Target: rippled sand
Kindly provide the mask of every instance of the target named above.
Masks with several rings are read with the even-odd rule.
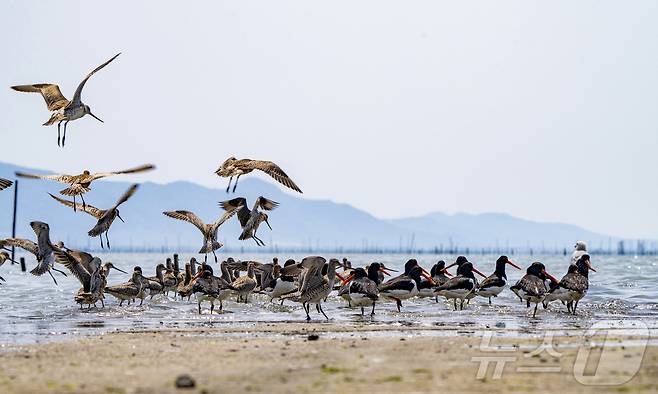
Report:
[[[581,331],[574,331],[564,336],[549,337],[551,351],[539,351],[546,338],[541,332],[522,336],[500,335],[494,330],[490,341],[478,334],[440,329],[394,328],[387,326],[348,327],[331,323],[256,323],[248,327],[217,327],[104,334],[97,337],[36,345],[8,346],[0,354],[0,391],[8,393],[38,392],[135,393],[182,392],[175,387],[176,377],[186,373],[195,381],[195,388],[185,391],[214,393],[231,392],[465,392],[656,392],[658,388],[658,349],[651,344],[645,349],[640,342],[621,336],[610,335],[604,347],[597,343],[604,338],[593,337],[586,343]],[[624,385],[604,386],[581,385],[574,376],[574,362],[579,351],[591,351],[585,375],[599,374],[604,378],[628,380]],[[500,357],[507,361],[499,378],[495,377],[495,363],[490,363],[483,376],[477,377],[483,357]],[[640,365],[636,375],[619,366]],[[524,368],[549,368],[543,372],[524,372]],[[311,334],[319,335],[317,340],[308,340]]]

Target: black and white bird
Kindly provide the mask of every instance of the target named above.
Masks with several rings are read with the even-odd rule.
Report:
[[[525,300],[528,308],[531,303],[535,303],[533,317],[536,317],[537,308],[538,304],[543,301],[546,296],[548,290],[545,284],[545,280],[550,280],[555,283],[559,282],[554,277],[546,272],[545,264],[538,262],[533,262],[527,269],[526,274],[514,285],[510,288],[520,299]]]
[[[345,279],[345,282],[349,282],[347,285],[350,298],[350,305],[361,307],[361,315],[364,315],[364,306],[372,306],[371,315],[375,315],[375,305],[379,298],[378,279],[379,281],[379,272],[385,272],[379,263],[371,263],[368,268],[368,272],[363,268],[356,268],[350,276]]]
[[[410,259],[405,264],[405,269],[403,274],[379,285],[380,294],[385,298],[395,301],[399,313],[401,311],[402,301],[418,295],[418,288],[422,277],[431,282],[432,280],[428,273],[421,267],[415,259]]]
[[[506,267],[508,264],[519,270],[522,269],[506,256],[501,256],[497,259],[494,273],[482,281],[479,286],[478,295],[489,299],[489,304],[491,304],[491,297],[497,297],[507,285]]]
[[[589,254],[582,254],[573,266],[571,265],[568,273],[560,280],[558,284],[550,289],[546,298],[548,300],[559,300],[566,304],[569,313],[575,314],[578,303],[587,293],[589,286],[589,281],[588,276],[590,271],[597,272],[591,265]]]
[[[463,310],[465,300],[469,299],[477,295],[478,283],[473,273],[475,270],[471,262],[466,261],[459,264],[457,271],[457,275],[436,288],[435,293],[436,295],[445,297],[448,301],[452,299],[454,306],[454,310],[457,310],[457,300],[460,300],[459,310]]]

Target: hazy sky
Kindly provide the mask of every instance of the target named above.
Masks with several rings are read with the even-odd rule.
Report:
[[[140,178],[163,182],[183,179],[223,188],[227,180],[214,176],[214,170],[228,156],[269,159],[279,163],[305,192],[304,196],[346,202],[385,219],[433,212],[504,212],[534,220],[569,222],[597,231],[628,237],[658,237],[658,22],[658,3],[654,1],[494,1],[470,2],[303,1],[163,2],[38,2],[2,1],[0,16],[2,46],[0,104],[1,161],[68,172],[117,170],[146,162],[157,163],[159,170]],[[69,99],[84,74],[119,51],[124,53],[87,83],[82,98],[105,123],[87,117],[70,123],[66,149],[56,147],[56,128],[40,126],[50,117],[40,96],[10,91],[9,85],[43,82],[58,83]]]

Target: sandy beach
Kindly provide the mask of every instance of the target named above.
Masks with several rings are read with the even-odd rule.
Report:
[[[214,327],[197,329],[115,333],[82,339],[23,346],[4,346],[0,358],[0,390],[5,393],[74,392],[99,393],[154,393],[177,392],[212,393],[239,392],[358,392],[377,390],[381,392],[571,392],[576,388],[583,392],[656,392],[658,388],[658,349],[654,346],[648,346],[608,335],[605,350],[596,342],[604,338],[589,338],[588,344],[594,343],[584,375],[597,375],[629,382],[608,386],[579,384],[574,372],[574,364],[584,339],[581,333],[546,338],[540,335],[500,336],[495,332],[490,340],[483,342],[482,333],[464,333],[412,328],[401,330],[383,326],[349,327],[331,324],[279,323],[261,323],[249,328]],[[190,375],[195,385],[191,388],[177,388],[176,381],[180,375]],[[497,362],[491,362],[483,369],[482,360],[494,361],[491,357],[504,361],[496,372]],[[639,365],[637,373],[622,366]],[[541,347],[550,342],[550,349]]]

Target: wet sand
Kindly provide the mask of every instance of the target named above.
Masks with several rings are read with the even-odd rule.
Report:
[[[286,393],[325,392],[479,392],[493,393],[514,392],[658,392],[658,348],[615,339],[609,336],[604,358],[599,347],[593,348],[588,373],[593,374],[600,360],[599,373],[629,382],[622,385],[606,386],[581,385],[574,376],[573,365],[584,337],[575,331],[573,335],[553,337],[551,351],[536,351],[545,339],[534,335],[494,337],[483,349],[481,334],[444,330],[396,329],[384,326],[347,327],[328,323],[260,323],[248,328],[217,327],[109,334],[82,339],[23,346],[4,346],[0,355],[0,393],[82,392],[89,393],[157,393],[178,392],[203,393],[250,392]],[[477,377],[481,367],[478,357],[493,357],[507,359],[500,378],[495,377],[495,363],[490,364],[482,378]],[[175,381],[181,373],[193,377],[195,388],[177,390]],[[641,360],[640,368],[636,375],[619,369],[620,365],[630,365]],[[544,373],[531,372],[533,368],[544,368]],[[311,334],[318,334],[318,340],[308,340]]]

